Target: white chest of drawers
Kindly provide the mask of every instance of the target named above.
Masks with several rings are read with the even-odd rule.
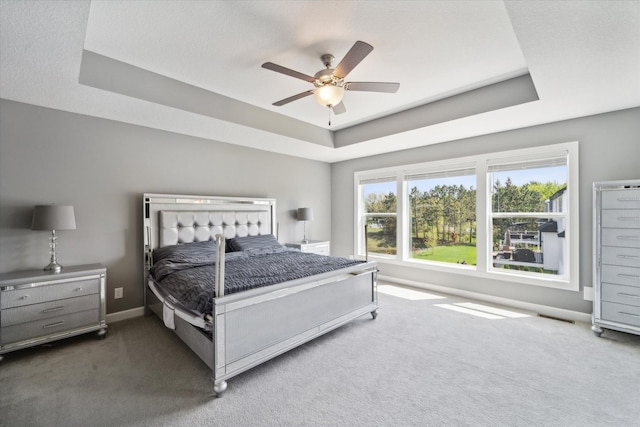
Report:
[[[54,273],[38,270],[0,274],[0,354],[96,330],[99,336],[105,336],[107,327],[105,320],[105,305],[106,269],[98,264],[71,267],[65,267],[61,273]]]
[[[593,276],[594,295],[593,324],[592,329],[597,336],[601,335],[604,329],[612,329],[636,334],[640,334],[640,180],[594,183],[594,231],[594,267]]]
[[[303,242],[287,243],[286,246],[298,249],[303,252],[315,253],[316,254],[330,256],[330,242],[328,241],[309,240],[308,242]]]

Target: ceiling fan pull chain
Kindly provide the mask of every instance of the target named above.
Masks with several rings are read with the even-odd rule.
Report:
[[[331,107],[332,106],[328,105],[329,117],[328,126],[331,126]]]

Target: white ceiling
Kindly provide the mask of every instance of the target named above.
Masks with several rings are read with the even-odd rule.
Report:
[[[142,1],[0,1],[0,94],[2,98],[209,139],[331,162],[567,119],[640,106],[640,1]],[[347,113],[333,117],[329,128],[327,110],[308,97],[278,108],[271,103],[312,88],[312,84],[259,67],[268,61],[311,75],[323,68],[319,56],[331,52],[338,62],[358,39],[373,45],[375,50],[350,73],[348,81],[389,81],[401,83],[397,94],[347,92],[344,99]],[[539,100],[438,123],[425,117],[424,124],[394,128],[393,134],[372,132],[376,119],[527,73],[531,75]],[[125,91],[91,83],[91,73],[80,69],[88,64],[86,51],[168,78],[188,89],[181,94],[156,85]],[[368,137],[335,149],[332,140],[350,129],[362,130]],[[195,94],[199,102],[216,104],[190,108],[187,94]],[[122,79],[106,70],[102,81]],[[248,110],[254,119],[241,118]],[[156,96],[140,95],[144,89]],[[402,112],[394,119],[402,123]]]

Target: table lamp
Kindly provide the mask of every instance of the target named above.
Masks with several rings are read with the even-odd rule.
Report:
[[[304,244],[309,242],[306,237],[306,221],[309,221],[314,219],[313,209],[311,208],[298,208],[297,213],[297,220],[300,221],[304,221],[304,236],[303,240]]]
[[[63,267],[57,263],[56,256],[56,230],[69,230],[76,229],[74,210],[73,206],[53,205],[38,205],[34,207],[31,230],[44,230],[51,231],[50,244],[50,250],[51,258],[50,262],[43,270],[55,273],[59,273]]]

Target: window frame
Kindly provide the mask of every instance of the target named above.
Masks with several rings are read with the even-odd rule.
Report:
[[[396,259],[401,250],[398,242],[401,231],[400,224],[398,217],[398,209],[402,204],[400,197],[401,190],[396,184],[396,198],[397,202],[395,214],[365,213],[364,204],[359,202],[364,200],[364,196],[361,185],[364,181],[395,182],[397,184],[398,178],[395,168],[375,170],[370,173],[365,172],[360,175],[360,179],[355,179],[355,192],[356,196],[355,201],[355,229],[356,229],[354,245],[356,257],[364,258],[366,251],[364,234],[366,219],[369,216],[389,216],[393,215],[396,219],[396,255],[392,255],[376,253],[369,254],[369,256],[375,256],[384,259]]]
[[[579,291],[579,208],[578,141],[569,142],[521,149],[503,151],[443,160],[354,172],[355,217],[354,222],[354,256],[359,259],[365,259],[364,236],[364,225],[361,220],[363,199],[360,189],[360,182],[365,180],[383,176],[390,177],[395,175],[397,187],[396,255],[368,254],[369,259],[391,264],[429,270],[440,271],[565,290]],[[490,248],[493,242],[492,238],[491,185],[488,172],[490,162],[518,159],[538,158],[548,152],[561,152],[567,155],[567,188],[564,203],[567,211],[562,217],[566,218],[567,248],[567,273],[561,276],[546,274],[524,274],[516,270],[494,269],[492,265]],[[472,164],[476,171],[476,266],[435,262],[411,258],[410,235],[411,220],[409,214],[408,182],[404,179],[406,175],[415,174],[420,171],[429,172],[461,169]]]

